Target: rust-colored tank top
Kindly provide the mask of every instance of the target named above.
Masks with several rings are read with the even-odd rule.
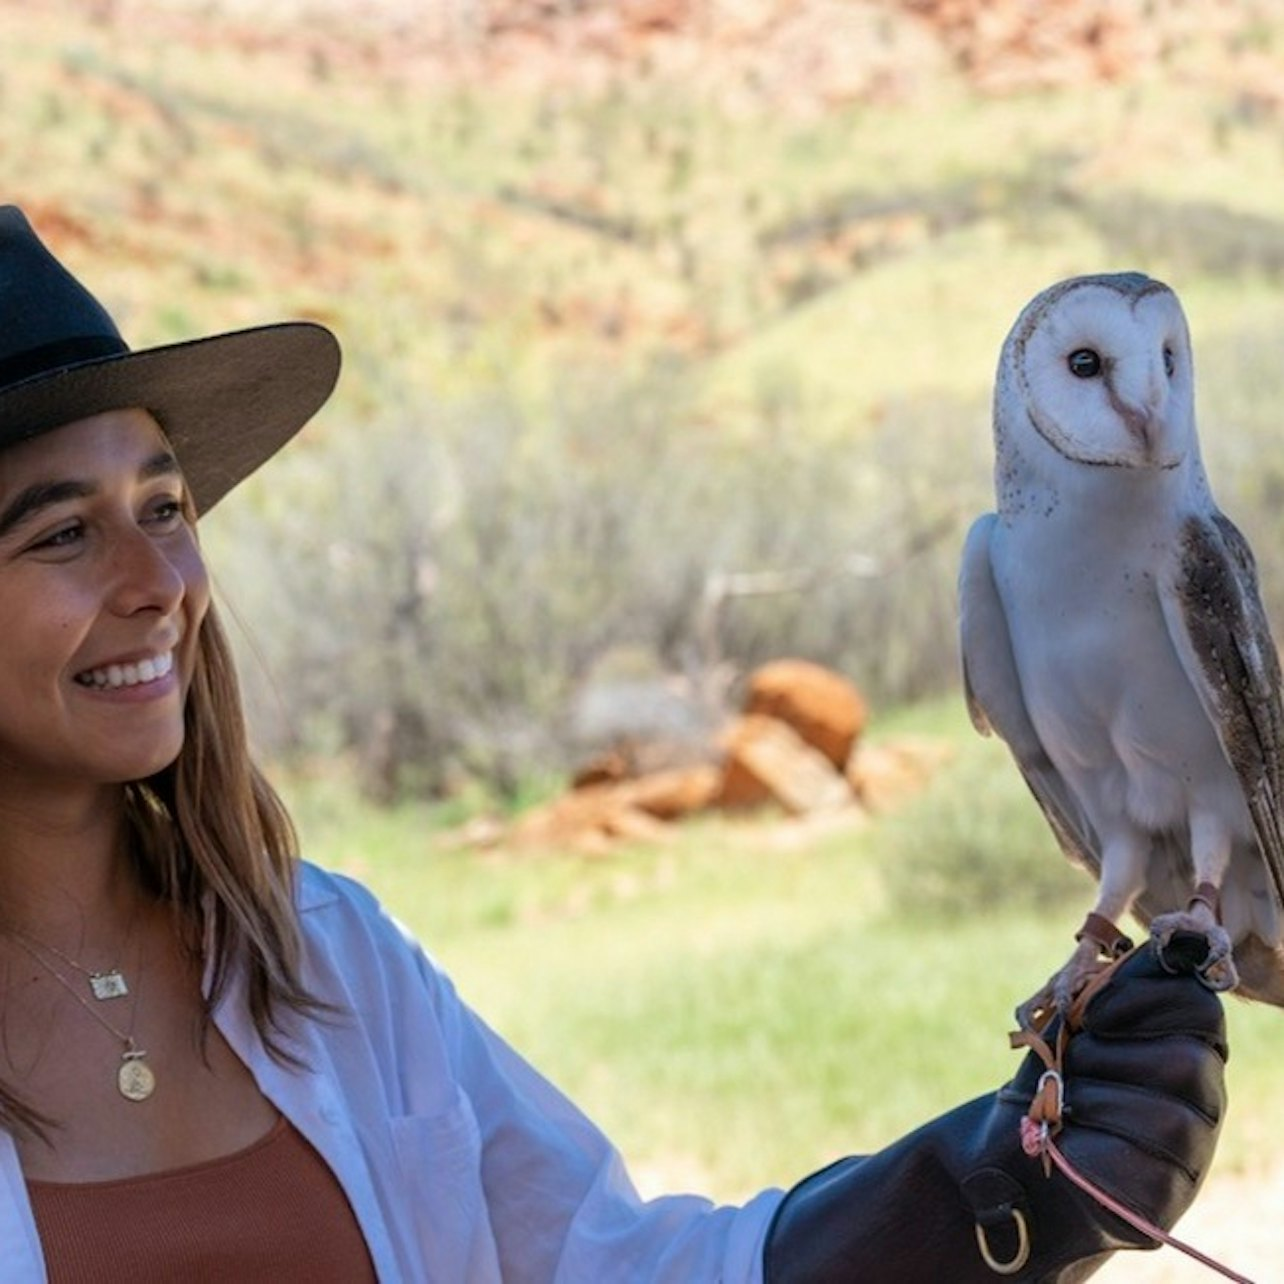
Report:
[[[376,1278],[365,1242],[344,1192],[323,1160],[283,1116],[262,1139],[231,1155],[177,1169],[125,1179],[83,1183],[27,1182],[51,1284],[230,1284],[374,1284]]]

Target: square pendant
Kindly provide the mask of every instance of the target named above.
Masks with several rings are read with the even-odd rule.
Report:
[[[95,999],[100,1001],[128,995],[128,989],[124,978],[117,969],[102,973],[94,973],[90,975],[89,982]]]

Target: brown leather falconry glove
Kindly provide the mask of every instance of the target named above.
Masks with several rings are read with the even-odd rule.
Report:
[[[765,1284],[994,1284],[1004,1278],[1027,1284],[1071,1284],[1092,1274],[1117,1249],[1154,1247],[1154,1242],[1117,1217],[1023,1149],[1020,1129],[1046,1066],[1032,1051],[1012,1081],[994,1094],[957,1107],[873,1156],[842,1160],[802,1182],[786,1195],[768,1235],[765,1251]],[[1055,1144],[1080,1172],[1129,1209],[1167,1231],[1188,1208],[1211,1164],[1225,1105],[1223,1072],[1227,1050],[1221,1001],[1195,978],[1189,943],[1175,938],[1162,961],[1150,942],[1127,957],[1085,1007],[1081,1028],[1069,1037],[1064,1056],[1064,1124]],[[1001,1277],[983,1258],[981,1241],[995,1263],[1021,1266]]]

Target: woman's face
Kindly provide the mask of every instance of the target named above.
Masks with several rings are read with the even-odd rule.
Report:
[[[197,635],[209,601],[208,580],[192,527],[184,516],[184,485],[175,460],[154,418],[140,409],[97,414],[0,451],[0,791],[11,800],[49,790],[118,783],[147,777],[175,760],[184,739],[183,706],[195,663]]]

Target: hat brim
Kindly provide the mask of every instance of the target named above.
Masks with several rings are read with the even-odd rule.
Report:
[[[327,328],[310,322],[284,322],[95,359],[38,375],[0,391],[0,447],[106,411],[134,407],[146,409],[157,419],[174,449],[199,514],[203,514],[287,443],[325,403],[337,380],[341,360],[338,342]]]

